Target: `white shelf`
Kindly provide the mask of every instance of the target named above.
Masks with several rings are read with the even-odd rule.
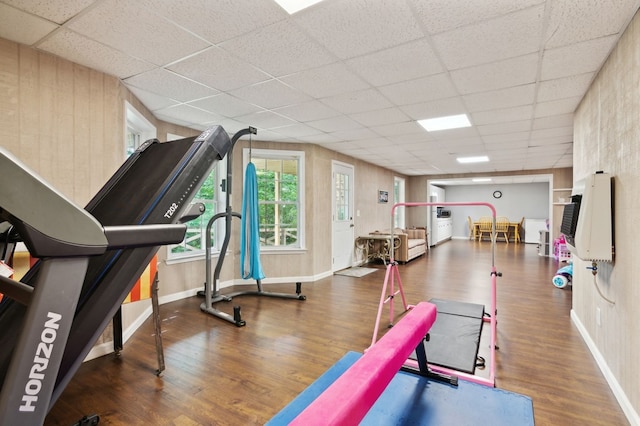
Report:
[[[554,192],[567,191],[572,191],[572,188],[556,188],[558,189],[553,189]]]

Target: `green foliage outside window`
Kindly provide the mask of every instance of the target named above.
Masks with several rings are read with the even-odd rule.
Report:
[[[186,253],[204,250],[206,242],[206,228],[208,221],[215,215],[215,202],[216,186],[215,169],[205,180],[200,188],[194,196],[192,203],[203,203],[205,206],[205,212],[199,217],[186,223],[187,229],[185,239],[178,245],[171,248],[171,254],[177,254]],[[215,227],[212,227],[212,241],[215,241],[214,234]]]
[[[297,160],[254,160],[257,170],[260,229],[260,240],[262,246],[294,246],[298,244],[298,220],[299,212],[298,201],[299,197]]]

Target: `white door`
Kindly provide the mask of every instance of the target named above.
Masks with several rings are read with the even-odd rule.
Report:
[[[336,271],[347,268],[352,266],[352,262],[354,247],[354,232],[353,211],[354,189],[354,169],[352,165],[333,161],[332,168],[332,271]]]

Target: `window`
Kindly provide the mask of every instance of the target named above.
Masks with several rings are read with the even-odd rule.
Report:
[[[405,179],[398,177],[394,177],[394,204],[399,203],[405,202]],[[405,228],[405,206],[400,207],[396,208],[394,216],[394,227],[399,228]]]
[[[156,127],[150,122],[130,104],[125,101],[125,121],[126,125],[125,130],[125,145],[124,150],[125,158],[129,157],[143,142],[156,137]]]
[[[257,177],[260,230],[260,242],[262,248],[277,250],[282,249],[301,249],[305,247],[304,236],[304,152],[298,151],[291,151],[244,149],[244,159],[245,169],[250,160],[255,165]]]
[[[203,203],[205,206],[205,212],[199,217],[186,223],[187,227],[185,238],[180,244],[168,246],[167,260],[171,261],[202,258],[205,254],[206,246],[206,230],[209,220],[217,213],[224,210],[225,196],[221,189],[221,178],[226,175],[226,159],[216,163],[210,173],[194,196],[192,203]],[[220,236],[224,236],[224,219],[219,219],[213,225],[211,229],[212,237],[212,252],[218,251],[221,244],[221,240]],[[182,139],[182,136],[167,134],[167,141]]]

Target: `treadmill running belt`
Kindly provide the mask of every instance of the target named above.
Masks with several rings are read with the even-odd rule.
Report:
[[[233,146],[227,134],[221,126],[214,126],[197,137],[162,143],[155,140],[145,142],[119,169],[89,203],[86,208],[103,226],[123,225],[169,224],[177,222],[202,182],[207,177],[215,162],[221,160]],[[141,247],[108,251],[103,255],[91,258],[83,286],[82,291],[50,404],[52,406],[97,340],[144,269],[157,251],[159,247]],[[20,330],[25,309],[19,304],[5,298],[0,304],[0,380],[4,380],[17,335],[14,330]],[[36,264],[21,281],[27,284],[34,282],[39,269]]]

